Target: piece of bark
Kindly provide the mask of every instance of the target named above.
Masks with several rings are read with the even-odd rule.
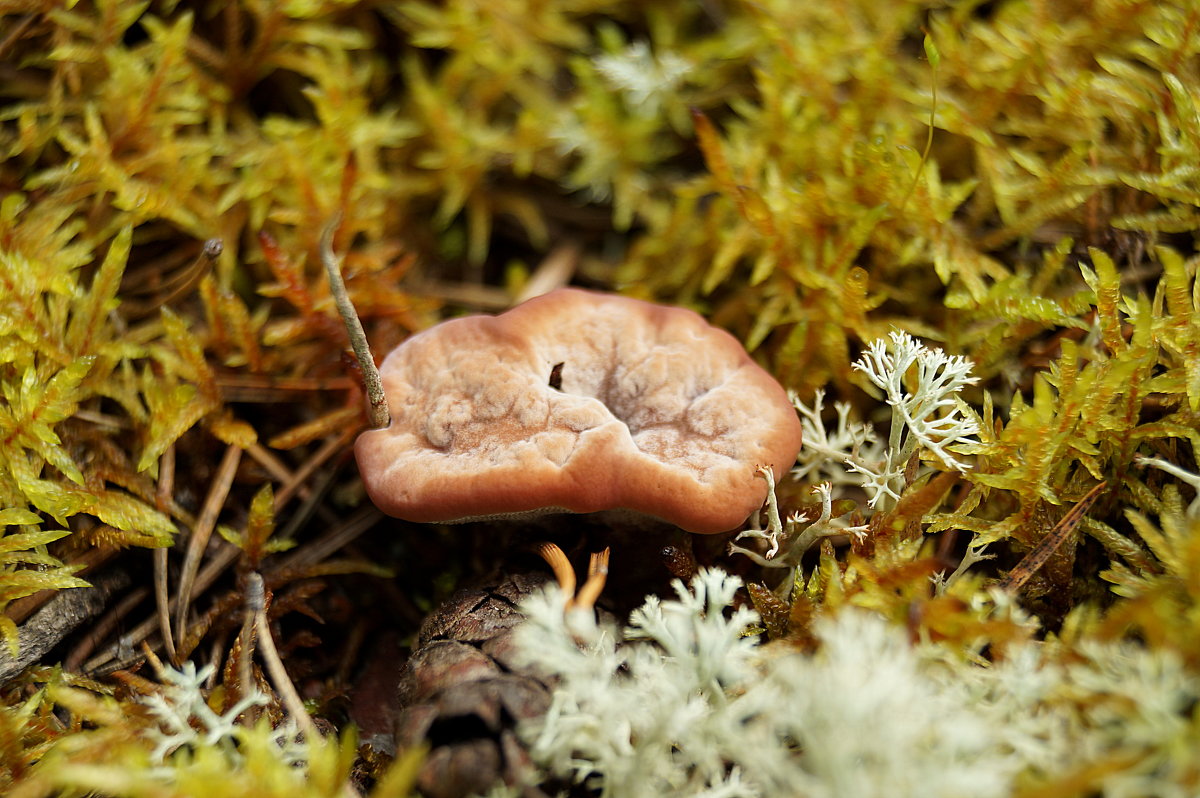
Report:
[[[63,589],[18,628],[19,654],[13,659],[6,646],[0,648],[0,686],[18,676],[24,669],[37,662],[80,624],[97,616],[104,610],[111,595],[129,585],[131,579],[125,572],[113,571],[94,578],[92,587]]]

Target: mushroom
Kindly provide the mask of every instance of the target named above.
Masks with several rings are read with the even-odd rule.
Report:
[[[496,317],[476,316],[447,321],[405,340],[376,371],[362,329],[345,290],[331,244],[337,217],[322,234],[321,252],[334,296],[361,365],[373,429],[360,434],[355,447],[362,478],[373,501],[384,512],[415,522],[450,522],[568,510],[581,513],[622,509],[644,513],[694,533],[719,533],[737,528],[762,505],[768,489],[758,469],[777,476],[792,466],[801,445],[801,424],[782,387],[752,361],[737,340],[691,311],[574,289],[560,289],[530,300]],[[493,586],[463,588],[424,623],[401,681],[402,710],[396,725],[396,742],[406,748],[424,739],[429,747],[417,784],[432,796],[475,793],[500,779],[521,784],[532,766],[513,729],[518,720],[543,712],[553,699],[541,677],[512,663],[509,634],[522,617],[518,600],[544,584],[545,576],[515,573]],[[579,617],[607,611],[593,605],[608,577],[609,549],[591,553],[586,578],[577,594],[573,564],[556,544],[544,541],[534,549],[551,567],[564,595],[564,612]],[[632,529],[637,544],[660,545],[676,577],[695,567],[689,536],[675,528],[656,543]],[[650,558],[636,557],[619,572],[638,578]],[[686,551],[673,543],[687,538]]]
[[[566,510],[581,513],[623,508],[653,516],[693,533],[710,534],[733,530],[762,505],[767,487],[755,470],[766,465],[777,477],[791,466],[801,445],[801,425],[782,387],[754,362],[736,339],[692,311],[566,287],[529,300],[498,316],[471,316],[446,321],[407,339],[387,356],[380,369],[391,424],[361,434],[354,447],[366,489],[377,506],[390,515],[417,522],[453,522]]]

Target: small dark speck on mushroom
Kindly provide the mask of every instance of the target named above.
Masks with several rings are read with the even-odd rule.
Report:
[[[554,389],[561,391],[562,379],[562,370],[565,363],[561,362],[554,365],[552,368],[549,379],[549,386]]]

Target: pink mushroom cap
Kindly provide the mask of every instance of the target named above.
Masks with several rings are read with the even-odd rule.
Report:
[[[387,514],[417,522],[450,522],[560,510],[582,513],[624,508],[651,515],[694,533],[719,533],[739,527],[765,500],[766,482],[755,474],[759,466],[771,466],[777,478],[793,464],[801,445],[801,424],[782,387],[751,359],[738,341],[690,310],[564,287],[495,316],[473,316],[449,320],[409,338],[387,356],[380,369],[391,418],[390,427],[362,433],[354,446],[366,489],[377,506]]]

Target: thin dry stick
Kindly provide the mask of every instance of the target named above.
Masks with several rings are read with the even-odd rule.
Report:
[[[247,609],[254,614],[259,650],[273,685],[287,709],[308,741],[314,741],[319,737],[314,723],[304,707],[303,703],[280,658],[272,637],[266,612],[265,589],[261,575],[253,571],[248,577],[246,602]]]
[[[556,544],[549,542],[543,542],[534,547],[534,551],[550,566],[563,594],[569,602],[573,599],[576,587],[576,578],[574,570],[562,549]]]
[[[273,536],[278,540],[292,540],[300,528],[316,514],[329,525],[336,525],[341,518],[323,502],[339,473],[339,469],[335,466],[319,473],[309,486],[308,496],[290,514],[286,523],[277,529]]]
[[[298,548],[271,569],[272,573],[301,568],[319,563],[348,544],[383,518],[383,514],[372,505],[365,505],[340,525],[334,528],[315,540],[306,542],[304,546]]]
[[[276,456],[260,444],[256,443],[247,448],[246,452],[258,462],[281,484],[274,494],[274,510],[279,513],[291,498],[298,495],[305,502],[317,502],[323,493],[307,483],[314,471],[334,455],[340,452],[348,441],[357,432],[348,429],[326,441],[319,450],[303,463],[297,471],[293,472]],[[336,518],[323,504],[320,508],[323,517],[331,521]],[[306,507],[305,518],[313,512],[314,507]]]
[[[999,584],[1000,588],[1009,592],[1015,592],[1021,588],[1035,572],[1041,568],[1051,556],[1073,532],[1082,520],[1088,510],[1106,487],[1107,483],[1101,482],[1095,486],[1067,512],[1051,530],[1009,573]]]
[[[354,353],[362,373],[369,406],[369,422],[372,428],[378,429],[386,427],[391,423],[380,376],[372,355],[361,323],[347,293],[341,273],[340,265],[332,249],[333,236],[341,221],[340,211],[334,217],[322,233],[320,245],[321,258],[326,270],[334,301],[346,327]]]
[[[201,593],[212,585],[216,580],[241,555],[241,550],[231,544],[219,550],[195,577],[194,590]],[[121,645],[133,646],[143,642],[155,631],[158,621],[157,617],[150,617],[121,638]],[[90,660],[84,666],[84,672],[91,673],[118,657],[120,652],[117,646],[113,645]],[[167,607],[172,611],[178,604],[178,599],[172,598]],[[131,662],[140,661],[136,659]]]
[[[566,243],[556,247],[544,258],[514,300],[514,305],[567,285],[578,267],[581,253],[581,249],[577,243]]]
[[[422,296],[470,309],[488,311],[502,311],[513,306],[512,295],[505,289],[491,286],[441,282],[430,280],[422,280],[412,284],[411,288]]]
[[[227,634],[221,634],[211,639],[210,646],[207,662],[214,664],[214,668],[205,681],[205,688],[211,690],[216,686],[218,677],[223,675],[219,666],[221,662],[226,645]]]
[[[150,315],[163,306],[168,305],[191,292],[209,270],[223,251],[223,241],[217,237],[206,241],[194,260],[184,269],[173,275],[164,283],[150,286],[140,289],[136,286],[131,286],[130,293],[143,293],[147,290],[158,292],[158,295],[145,302],[136,302],[128,299],[122,303],[122,312],[130,318],[138,318]]]
[[[299,548],[282,562],[275,570],[301,567],[319,562],[342,548],[376,523],[383,515],[374,506],[366,505],[342,524],[333,528],[323,536]],[[199,572],[194,581],[193,593],[201,593],[210,587],[223,572],[238,559],[241,552],[234,546],[230,545],[220,549]],[[124,641],[130,645],[135,645],[147,639],[156,628],[157,618],[152,617],[140,624],[124,637]],[[116,658],[117,652],[110,648],[87,662],[84,667],[85,672],[91,672]],[[178,606],[178,600],[173,598],[168,603],[168,611],[173,610]]]
[[[92,626],[88,628],[85,636],[64,660],[62,668],[67,672],[78,672],[81,664],[91,653],[98,644],[102,642],[135,607],[149,595],[149,589],[139,588],[132,591],[125,596]]]
[[[168,551],[165,547],[154,550],[153,557],[153,568],[154,588],[156,607],[156,616],[159,632],[162,638],[164,650],[168,659],[174,663],[176,662],[176,651],[170,621],[170,601],[168,579]]]
[[[609,570],[610,548],[606,547],[603,551],[592,553],[589,562],[588,577],[570,606],[581,609],[591,609],[602,592],[606,582]]]
[[[275,377],[263,375],[222,374],[216,376],[215,383],[221,390],[221,395],[227,402],[270,403],[301,400],[304,393],[315,392],[341,392],[354,386],[353,380],[348,377]]]
[[[246,453],[262,466],[275,479],[282,484],[293,480],[294,474],[276,455],[265,448],[262,444],[255,442],[246,448]],[[298,495],[303,499],[308,497],[309,493],[307,486],[301,486],[297,489]],[[277,512],[285,503],[276,495],[274,502],[274,508]]]
[[[368,628],[365,618],[360,618],[351,628],[346,642],[343,647],[343,652],[339,658],[338,666],[330,683],[337,685],[350,684],[355,666],[359,661],[359,655],[367,636]]]
[[[131,424],[127,420],[94,410],[88,409],[77,409],[73,417],[78,420],[84,421],[116,431],[128,428]]]
[[[32,25],[40,19],[40,15],[30,13],[14,25],[13,27],[0,43],[0,58],[4,57],[7,51],[13,44],[21,39]]]
[[[243,449],[233,445],[229,445],[222,459],[190,538],[181,574],[178,595],[179,600],[175,609],[175,637],[182,641],[186,632],[186,620],[191,601],[194,583],[201,559],[215,526],[221,508],[227,498]]]
[[[330,458],[342,451],[351,438],[358,433],[353,429],[346,429],[339,434],[331,437],[307,460],[293,473],[290,479],[284,482],[276,493],[275,506],[277,510],[281,507],[306,484],[313,473]]]
[[[176,653],[170,626],[168,571],[168,549],[164,547],[153,550],[153,569],[157,615],[160,633],[162,637],[164,649],[169,659],[175,663]],[[158,509],[163,510],[169,507],[172,498],[175,470],[175,447],[172,443],[164,452],[160,460],[159,478],[157,487],[156,502]]]

